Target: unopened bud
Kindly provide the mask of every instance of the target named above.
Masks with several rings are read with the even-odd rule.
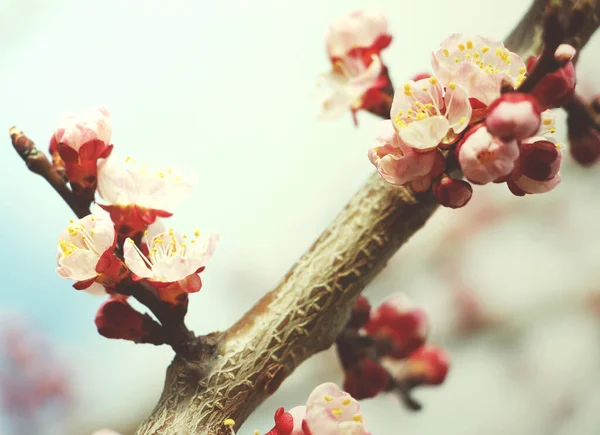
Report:
[[[376,309],[371,315],[369,322],[365,325],[365,329],[368,335],[377,339],[386,339],[390,341],[390,348],[388,355],[394,358],[400,359],[405,357],[424,344],[429,330],[429,326],[427,317],[424,311],[418,308],[414,308],[407,298],[399,296],[385,302]]]
[[[522,174],[536,181],[545,181],[555,177],[559,171],[562,158],[562,153],[555,144],[542,138],[538,138],[541,140],[528,141],[521,143],[520,167]]]
[[[383,392],[389,383],[390,376],[387,370],[378,363],[368,358],[364,358],[352,367],[346,370],[343,388],[347,392],[357,400],[375,397],[380,393]]]
[[[473,190],[471,184],[463,180],[453,179],[444,174],[441,179],[432,186],[433,194],[442,206],[452,208],[460,208],[466,205],[471,198]]]
[[[103,303],[99,309],[95,319],[95,323],[100,334],[108,338],[129,340],[138,343],[143,343],[162,344],[165,342],[162,327],[149,316],[146,314],[141,314],[130,306],[125,300],[113,298]]]
[[[355,302],[351,312],[351,316],[348,325],[351,328],[358,329],[364,326],[368,322],[370,314],[371,307],[367,299],[363,296],[359,296]]]
[[[535,98],[528,94],[517,92],[509,92],[504,94],[496,100],[490,105],[486,121],[486,126],[490,134],[499,138],[506,142],[514,139],[521,140],[532,136],[538,131],[541,121],[541,109]]]

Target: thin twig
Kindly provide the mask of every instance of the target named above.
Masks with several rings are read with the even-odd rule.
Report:
[[[24,161],[29,170],[43,177],[63,199],[72,210],[78,218],[82,218],[91,213],[89,207],[83,204],[67,185],[66,181],[54,167],[43,152],[39,151],[31,140],[21,131],[15,127],[11,127],[9,131],[13,146],[18,154]]]

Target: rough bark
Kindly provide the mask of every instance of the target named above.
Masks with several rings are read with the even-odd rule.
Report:
[[[168,369],[163,394],[151,415],[138,430],[139,435],[163,434],[168,435],[198,434],[221,435],[230,433],[222,424],[226,418],[233,418],[238,428],[264,399],[274,392],[285,378],[300,364],[314,354],[330,347],[347,319],[354,300],[368,283],[380,272],[390,258],[428,219],[438,206],[430,193],[416,197],[405,188],[390,186],[374,173],[309,250],[293,267],[277,286],[267,294],[228,331],[214,336],[214,354],[205,356],[202,362],[183,361],[177,357]],[[541,46],[544,0],[535,0],[530,10],[507,39],[507,47],[523,56],[537,54]],[[586,43],[598,24],[582,29],[581,40]],[[566,0],[565,7],[572,7],[576,0]]]

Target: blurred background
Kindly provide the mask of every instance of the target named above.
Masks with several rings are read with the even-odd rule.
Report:
[[[324,48],[324,34],[331,19],[361,7],[379,5],[388,15],[394,42],[382,55],[396,84],[429,69],[430,52],[451,32],[478,33],[502,40],[530,5],[522,0],[487,1],[471,0],[405,2],[344,0],[231,0],[219,2],[151,1],[4,0],[0,2],[0,119],[5,129],[15,124],[45,149],[60,114],[104,104],[111,110],[115,152],[149,162],[153,167],[170,166],[198,176],[198,187],[170,221],[182,231],[218,232],[222,239],[203,276],[204,288],[191,298],[188,325],[199,334],[227,328],[289,269],[373,171],[365,152],[374,140],[377,118],[360,112],[358,129],[353,127],[349,113],[335,123],[316,122],[319,105],[316,77],[330,67]],[[373,434],[516,435],[600,434],[600,266],[600,195],[596,194],[600,168],[579,169],[568,156],[563,161],[563,182],[553,193],[515,198],[504,185],[476,187],[472,201],[464,210],[441,210],[394,258],[365,293],[375,305],[393,292],[405,292],[431,315],[434,342],[448,347],[454,361],[445,385],[415,392],[426,408],[418,413],[407,412],[393,396],[363,401],[367,423]],[[55,274],[56,239],[71,217],[70,211],[42,179],[29,173],[10,145],[8,134],[0,148],[2,213],[0,219],[8,249],[0,251],[2,277],[0,310],[2,402],[0,434],[84,435],[105,426],[129,435],[157,402],[172,350],[102,338],[97,334],[93,319],[102,300],[73,289]],[[304,363],[248,421],[239,433],[270,430],[275,409],[303,404],[313,387],[325,381],[341,383],[342,375],[333,349]],[[584,50],[579,67],[580,91],[589,96],[600,89],[596,39]],[[566,136],[564,116],[558,114],[560,131]]]

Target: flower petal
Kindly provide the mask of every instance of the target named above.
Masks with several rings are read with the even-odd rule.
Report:
[[[136,248],[132,239],[127,238],[123,245],[123,249],[124,259],[125,263],[130,270],[140,278],[154,278],[155,276],[154,272],[150,269],[145,261],[139,252]]]
[[[418,150],[425,151],[431,150],[437,147],[446,135],[450,127],[448,120],[442,116],[433,116],[418,121],[412,122],[405,127],[399,129],[399,135],[403,142],[409,146]]]

